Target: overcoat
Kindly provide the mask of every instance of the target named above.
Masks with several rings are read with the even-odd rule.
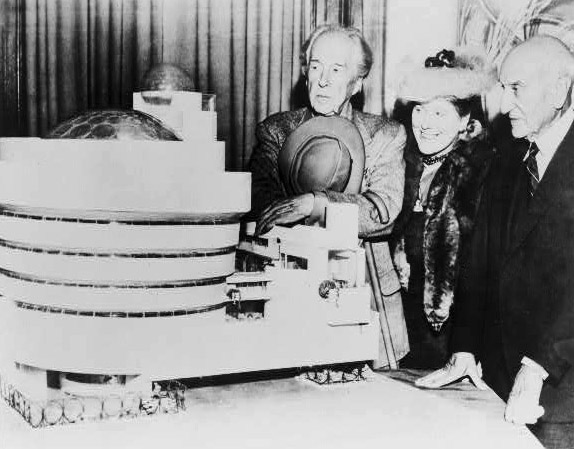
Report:
[[[574,267],[574,125],[560,144],[532,198],[528,192],[528,177],[523,159],[527,149],[527,142],[522,142],[498,152],[494,158],[479,210],[470,254],[461,274],[459,301],[455,305],[455,315],[452,345],[453,351],[466,351],[474,353],[482,364],[484,379],[503,399],[507,399],[524,355],[543,367],[551,376],[544,383],[540,403],[546,410],[541,422],[574,422]]]

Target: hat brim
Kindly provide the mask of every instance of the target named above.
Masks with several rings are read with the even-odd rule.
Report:
[[[495,78],[482,74],[468,73],[468,70],[461,70],[454,68],[427,68],[414,71],[404,78],[403,83],[399,86],[398,98],[405,101],[425,102],[440,97],[453,97],[459,99],[467,99],[475,96],[479,96],[486,92],[494,83]]]
[[[294,130],[287,138],[279,154],[278,164],[280,173],[284,186],[289,194],[297,194],[308,193],[301,190],[293,180],[292,168],[301,155],[301,151],[305,151],[305,145],[314,138],[324,137],[336,140],[349,151],[351,162],[351,170],[343,192],[350,193],[358,193],[361,187],[365,162],[365,153],[363,140],[356,126],[350,120],[337,116],[320,116],[308,120]]]

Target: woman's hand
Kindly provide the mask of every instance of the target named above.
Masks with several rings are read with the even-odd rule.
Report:
[[[457,352],[452,355],[450,359],[444,367],[422,378],[415,381],[415,385],[424,388],[435,389],[456,381],[464,377],[468,376],[477,388],[483,390],[489,388],[481,378],[474,356],[470,353],[466,352]]]
[[[277,201],[272,204],[263,211],[256,224],[255,235],[258,236],[267,233],[271,228],[277,224],[292,224],[310,216],[313,210],[314,200],[314,195],[310,193],[305,194]]]

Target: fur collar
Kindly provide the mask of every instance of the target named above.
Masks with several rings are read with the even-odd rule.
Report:
[[[467,141],[461,139],[442,164],[432,181],[427,200],[423,238],[423,249],[425,274],[424,285],[424,311],[433,328],[437,331],[448,318],[453,301],[461,258],[466,250],[466,246],[473,226],[483,181],[493,153],[492,146],[482,134]],[[410,275],[410,268],[404,252],[404,229],[408,226],[417,194],[422,170],[422,158],[415,148],[406,149],[405,158],[407,164],[404,202],[398,227],[394,259],[403,287],[407,288]]]

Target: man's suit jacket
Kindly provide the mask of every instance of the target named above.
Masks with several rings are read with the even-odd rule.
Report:
[[[371,217],[371,203],[365,198],[355,198],[351,195],[332,191],[325,192],[331,201],[360,201],[359,208],[359,231],[364,235],[387,230],[389,234],[394,220],[402,208],[405,164],[403,160],[403,153],[406,140],[406,134],[403,127],[397,123],[380,116],[353,110],[351,120],[356,126],[363,140],[365,148],[365,166],[362,190],[370,190],[377,194],[386,205],[390,219],[389,223],[384,225]],[[250,159],[249,168],[252,173],[252,212],[255,217],[276,200],[286,198],[287,194],[281,181],[278,169],[277,157],[287,137],[299,126],[314,116],[307,107],[297,110],[273,114],[257,126],[256,131],[258,143]]]
[[[455,311],[452,350],[473,352],[482,362],[484,379],[506,401],[524,355],[539,364],[551,375],[542,388],[541,404],[547,409],[542,421],[574,421],[574,278],[574,126],[572,126],[551,161],[532,198],[527,191],[528,176],[522,160],[528,145],[524,142],[497,154],[493,163],[479,212],[469,260],[462,269],[459,301]]]
[[[379,220],[377,210],[369,200],[361,195],[329,191],[324,192],[331,202],[351,202],[359,205],[359,237],[376,235],[379,241],[373,243],[373,247],[382,291],[385,296],[385,304],[389,318],[394,348],[397,359],[402,358],[408,351],[408,341],[399,291],[400,285],[391,258],[387,242],[380,240],[382,236],[390,234],[395,219],[400,211],[403,199],[404,174],[405,168],[403,153],[406,140],[406,132],[400,124],[377,115],[352,110],[351,120],[356,126],[363,140],[365,149],[365,167],[361,191],[369,190],[379,196],[384,202],[390,217],[389,223],[383,224]],[[258,125],[256,131],[258,143],[250,159],[249,168],[252,174],[252,218],[256,218],[265,208],[277,200],[287,198],[287,194],[281,181],[278,169],[277,158],[288,135],[304,122],[313,116],[308,107],[293,111],[283,112],[272,115]]]

